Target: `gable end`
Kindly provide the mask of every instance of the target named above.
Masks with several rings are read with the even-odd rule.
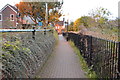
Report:
[[[16,10],[18,9],[14,10],[16,9],[12,9],[14,8],[10,5],[8,4],[4,6],[0,11],[1,12],[7,8],[8,7],[14,11],[16,13],[18,12]]]

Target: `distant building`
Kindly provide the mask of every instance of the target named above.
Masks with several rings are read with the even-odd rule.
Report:
[[[23,19],[22,24],[35,24],[35,22],[28,16],[24,16]]]
[[[17,16],[16,18],[18,10],[13,6],[12,6],[8,4],[4,6],[0,11],[0,28],[12,28],[10,27],[15,28],[17,24]]]
[[[65,28],[64,22],[62,21],[57,21],[59,22],[55,22],[54,26],[55,24],[55,28],[58,33],[62,33],[62,32]]]
[[[22,22],[21,22],[23,29],[26,28],[32,28],[32,25],[36,24],[30,17],[25,15],[22,19]]]
[[[18,23],[19,24],[23,26],[29,24],[27,25],[35,24],[35,22],[33,22],[31,18],[28,16],[24,16],[22,19],[19,12],[18,14],[18,9],[14,6],[8,4],[4,6],[0,11],[0,28],[8,29],[11,28],[17,28]]]

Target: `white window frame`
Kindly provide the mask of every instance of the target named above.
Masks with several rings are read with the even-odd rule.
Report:
[[[10,13],[10,21],[15,21],[14,20],[14,14],[11,14]],[[13,20],[12,20],[11,19],[12,19],[11,16],[12,15],[13,15]]]
[[[0,21],[2,21],[2,13],[1,15],[0,13],[1,17]]]

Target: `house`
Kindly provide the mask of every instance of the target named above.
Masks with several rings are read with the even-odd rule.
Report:
[[[30,17],[25,15],[23,18],[22,24],[35,24],[35,23]]]
[[[24,16],[22,19],[19,12],[17,8],[16,7],[9,4],[5,5],[0,11],[0,28],[6,29],[13,28],[20,28],[18,25],[17,27],[18,24],[22,25],[22,27],[25,27],[27,25],[35,24],[29,16]]]
[[[62,32],[65,28],[64,21],[57,21],[59,22],[55,22],[54,26],[55,24],[55,28],[58,33],[62,33]]]
[[[4,6],[0,11],[0,28],[5,28],[3,29],[12,28],[16,28],[17,23],[18,25],[17,20],[17,16],[18,12],[17,8],[8,4]]]
[[[23,15],[25,16],[22,18],[22,22],[20,23],[22,23],[22,27],[23,29],[28,28],[32,28],[32,24],[33,25],[37,24],[32,20],[30,16]]]

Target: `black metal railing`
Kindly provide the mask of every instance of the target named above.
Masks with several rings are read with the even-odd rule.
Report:
[[[99,78],[120,78],[120,42],[117,42],[103,39],[94,37],[87,35],[77,34],[73,33],[69,33],[66,35],[66,33],[62,33],[64,34],[62,35],[67,37],[67,39],[73,41],[76,46],[80,51],[81,55],[83,56],[87,63],[90,68],[91,66],[94,71],[95,71]]]
[[[46,32],[52,32],[52,30],[50,29],[45,29],[47,28],[42,29],[38,29],[32,28],[34,29],[0,29],[0,33],[3,33],[12,32],[10,33],[14,32],[12,33],[16,32],[20,32],[18,33],[23,32],[32,32],[32,37],[35,41],[35,33],[38,32],[44,32],[44,35],[46,35]]]

